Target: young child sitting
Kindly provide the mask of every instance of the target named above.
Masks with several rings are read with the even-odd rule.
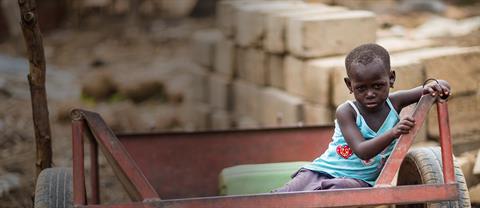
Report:
[[[271,192],[287,192],[366,187],[374,186],[377,178],[386,160],[395,146],[398,136],[409,133],[416,121],[410,116],[401,119],[398,113],[402,108],[418,101],[422,95],[431,93],[434,97],[437,93],[446,98],[450,95],[450,85],[445,81],[441,80],[422,86],[389,94],[389,90],[393,87],[395,80],[395,71],[391,70],[389,54],[384,48],[376,44],[366,44],[353,49],[345,59],[345,65],[348,77],[344,78],[345,84],[354,96],[356,101],[348,101],[338,106],[336,113],[335,128],[333,137],[326,151],[311,163],[304,166],[293,175],[291,180],[282,187]]]

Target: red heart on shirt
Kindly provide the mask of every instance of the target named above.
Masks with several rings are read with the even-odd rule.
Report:
[[[347,145],[338,145],[336,149],[337,154],[338,154],[345,159],[348,159],[353,153],[353,152],[349,146]]]

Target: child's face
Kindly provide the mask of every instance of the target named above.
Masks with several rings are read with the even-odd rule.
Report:
[[[395,73],[385,68],[383,63],[380,59],[376,59],[369,64],[365,65],[361,64],[352,64],[348,78],[345,78],[345,82],[350,90],[354,94],[356,101],[368,111],[375,111],[380,109],[388,97],[389,93],[389,88],[393,85],[395,78]]]

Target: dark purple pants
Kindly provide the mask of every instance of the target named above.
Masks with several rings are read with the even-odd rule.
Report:
[[[307,191],[319,190],[338,189],[353,188],[370,187],[370,185],[362,180],[350,178],[335,178],[327,174],[313,171],[303,168],[302,168],[293,175],[291,180],[281,187],[271,191],[273,193],[284,192]]]

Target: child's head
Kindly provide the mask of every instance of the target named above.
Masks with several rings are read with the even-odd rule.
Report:
[[[351,93],[353,93],[358,103],[367,109],[375,110],[382,104],[383,104],[388,97],[389,92],[389,88],[393,86],[395,79],[395,72],[390,70],[390,62],[389,53],[382,47],[376,44],[364,44],[353,49],[347,56],[345,60],[345,65],[348,77],[345,78],[345,82]]]

